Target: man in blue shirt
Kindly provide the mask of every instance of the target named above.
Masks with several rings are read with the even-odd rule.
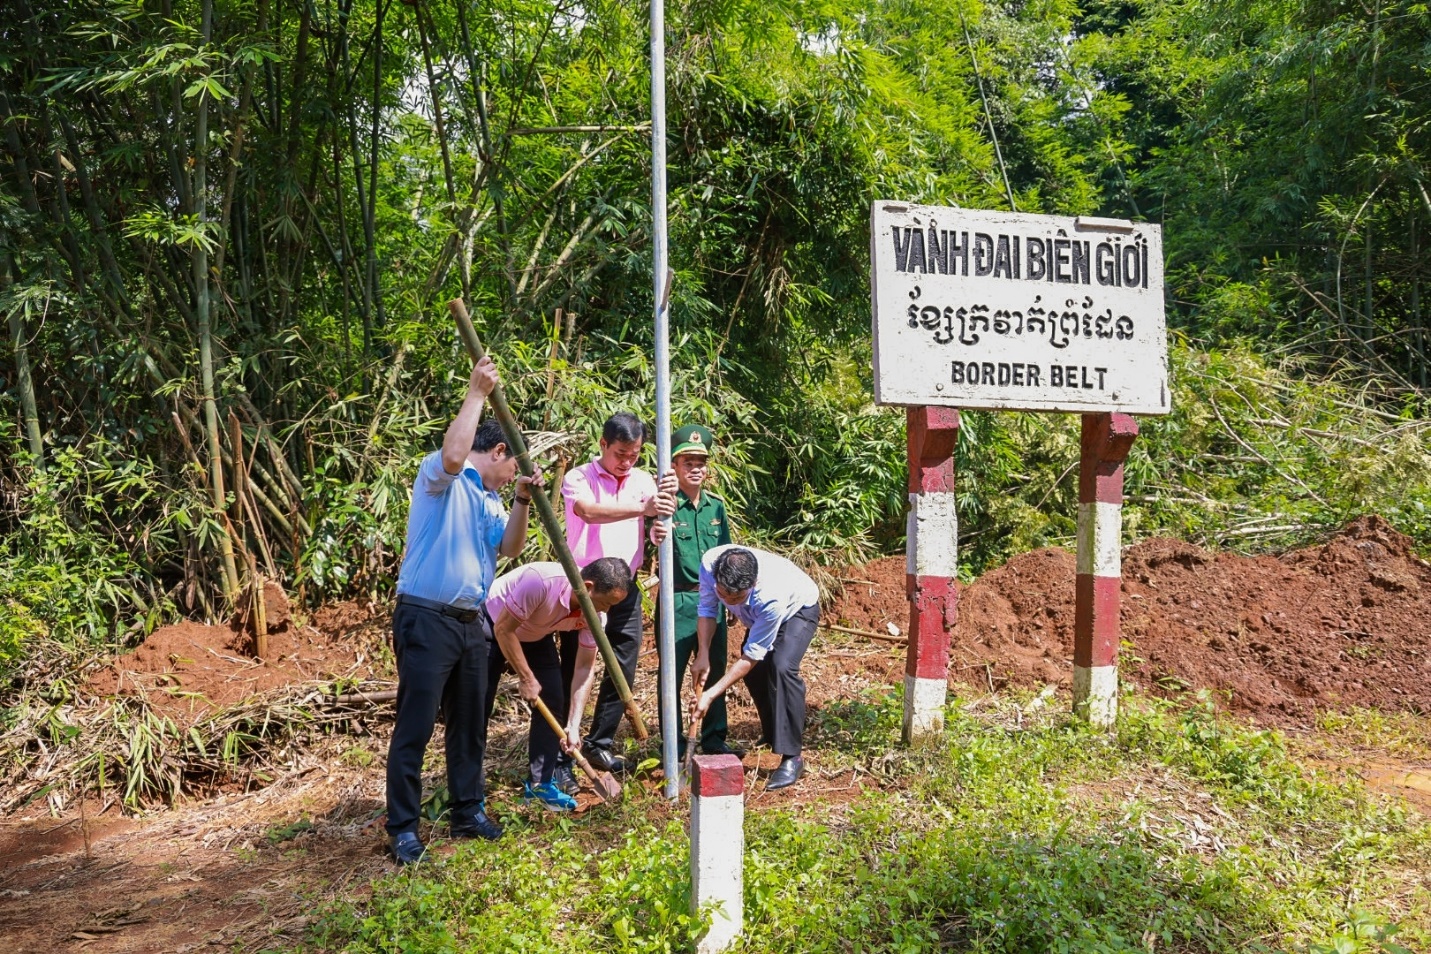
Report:
[[[426,851],[417,833],[421,791],[421,766],[440,706],[444,716],[451,833],[454,837],[500,838],[503,829],[485,815],[482,767],[491,624],[483,604],[495,572],[497,556],[518,557],[526,540],[532,479],[518,475],[518,464],[496,419],[479,422],[484,402],[498,383],[497,369],[489,356],[475,364],[462,407],[445,434],[442,449],[423,459],[413,488],[405,554],[397,585],[397,604],[393,618],[393,641],[398,673],[397,713],[387,763],[387,830],[394,859],[401,865],[419,860]],[[514,501],[516,513],[510,521],[497,491],[515,478],[519,482]]]
[[[700,572],[696,659],[691,665],[694,686],[702,687],[711,668],[710,650],[721,602],[732,616],[748,627],[740,659],[712,686],[700,692],[691,702],[692,719],[703,718],[713,703],[738,679],[743,678],[758,712],[764,738],[783,759],[766,783],[771,792],[793,784],[803,775],[802,741],[806,715],[804,682],[799,673],[801,661],[815,633],[819,614],[819,590],[813,580],[789,560],[764,550],[730,545],[711,548],[702,557]]]

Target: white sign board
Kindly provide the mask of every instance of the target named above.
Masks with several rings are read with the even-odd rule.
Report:
[[[978,409],[1167,414],[1170,408],[1160,226],[1126,221],[945,208],[877,200],[872,204],[871,233],[875,395],[878,404],[939,405]]]

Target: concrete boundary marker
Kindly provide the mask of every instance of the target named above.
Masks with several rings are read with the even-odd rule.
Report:
[[[697,917],[707,911],[711,918],[710,928],[697,944],[697,954],[718,954],[733,945],[743,929],[744,771],[741,761],[734,755],[694,757],[691,784],[691,910]]]

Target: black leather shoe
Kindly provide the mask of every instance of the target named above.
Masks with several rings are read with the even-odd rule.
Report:
[[[702,746],[701,751],[706,755],[733,755],[739,758],[743,758],[746,753],[742,747],[730,745],[726,740],[719,740],[712,743],[708,744]]]
[[[422,860],[426,852],[426,848],[415,832],[407,832],[389,837],[389,849],[394,859],[398,865],[408,865]]]
[[[790,756],[784,758],[777,769],[772,773],[767,782],[766,791],[775,791],[792,785],[803,776],[805,768],[803,758],[799,756]]]
[[[489,818],[484,811],[480,810],[464,818],[454,820],[450,825],[450,836],[454,838],[479,838],[487,840],[498,840],[504,832],[502,826]]]
[[[599,771],[609,772],[618,775],[625,775],[629,770],[629,763],[623,757],[613,754],[609,749],[594,747],[583,747],[583,753],[593,767]]]
[[[566,794],[574,796],[579,792],[579,784],[570,765],[564,764],[559,764],[554,771],[552,780],[558,789]]]

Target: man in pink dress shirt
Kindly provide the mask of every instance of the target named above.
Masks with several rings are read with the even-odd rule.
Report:
[[[645,519],[668,516],[674,512],[676,480],[669,474],[660,488],[649,474],[636,468],[646,436],[645,425],[633,415],[625,412],[613,415],[604,425],[598,458],[567,473],[562,488],[565,507],[567,542],[579,567],[604,557],[619,557],[628,563],[634,576],[644,561]],[[625,772],[628,765],[611,750],[624,707],[608,672],[602,680],[583,752],[596,768],[606,771]],[[628,683],[633,685],[641,646],[643,625],[640,588],[632,585],[623,600],[610,608],[605,631]],[[575,633],[562,635],[561,653],[564,682],[570,688],[576,664]],[[572,718],[580,722],[580,711],[573,709]]]
[[[570,711],[575,714],[567,719],[566,732],[570,745],[579,745],[581,714],[591,685],[597,645],[582,616],[579,599],[559,562],[539,562],[522,566],[499,577],[491,586],[485,604],[494,636],[488,668],[489,678],[485,715],[490,720],[501,675],[509,669],[517,674],[519,695],[529,703],[539,698],[556,714],[566,709],[568,698],[553,633],[575,633],[577,645]],[[550,810],[567,811],[576,808],[575,800],[553,783],[561,751],[559,739],[542,716],[533,710],[529,733],[529,778],[525,787],[526,798],[539,800]],[[606,610],[623,600],[633,587],[629,566],[617,556],[594,560],[581,570],[585,587],[604,623]]]

